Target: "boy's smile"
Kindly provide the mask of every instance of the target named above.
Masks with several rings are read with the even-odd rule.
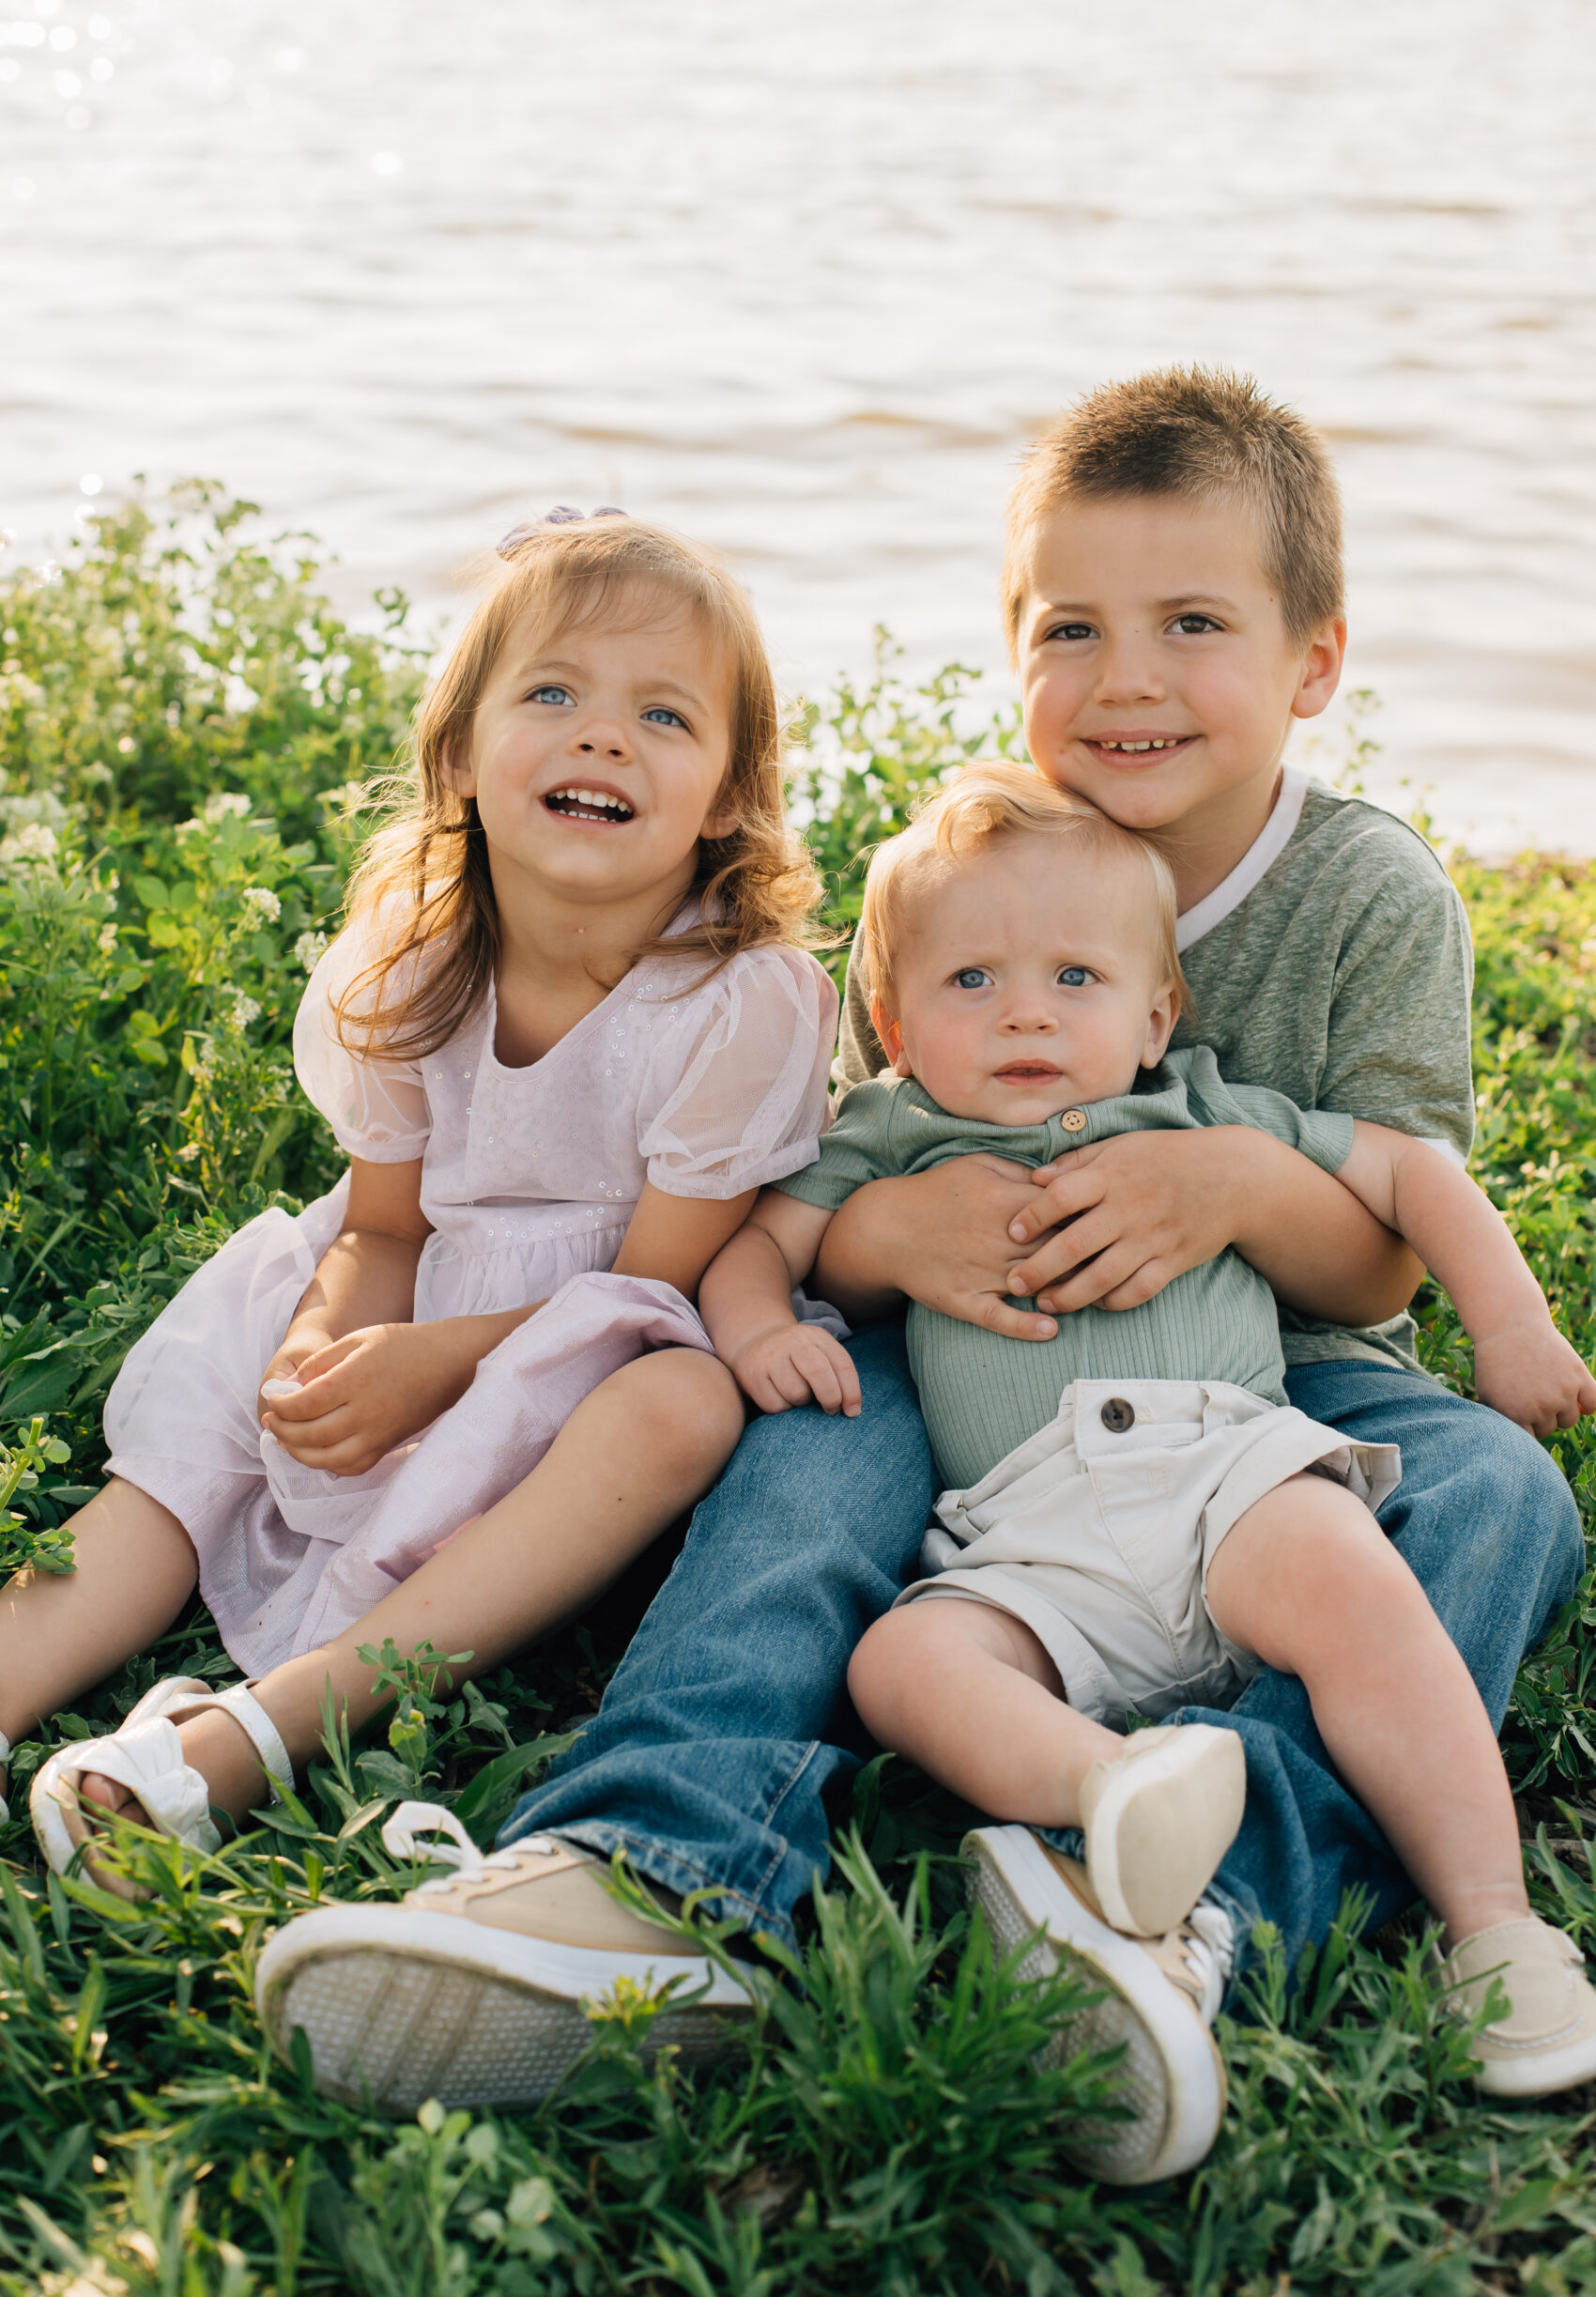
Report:
[[[1256,520],[1241,499],[1230,494],[1205,503],[1153,494],[1069,501],[1051,512],[1036,529],[1019,637],[1027,740],[1037,768],[1129,827],[1158,834],[1174,868],[1183,910],[1222,880],[1262,829],[1276,794],[1281,756],[1293,718],[1318,715],[1336,690],[1345,625],[1330,622],[1305,642],[1293,640],[1262,562]]]

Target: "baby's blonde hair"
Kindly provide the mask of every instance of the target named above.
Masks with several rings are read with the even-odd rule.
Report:
[[[1174,985],[1178,1010],[1189,1001],[1176,947],[1177,906],[1174,877],[1165,857],[1144,838],[1030,769],[999,761],[966,765],[932,795],[917,803],[906,830],[877,848],[867,872],[856,945],[870,999],[894,1020],[894,964],[918,901],[945,882],[961,860],[1005,836],[1067,836],[1082,841],[1091,856],[1134,863],[1143,873],[1153,910],[1159,977]]]
[[[482,999],[497,967],[501,933],[476,799],[457,795],[451,770],[468,751],[474,717],[502,649],[528,616],[541,641],[626,609],[628,593],[668,609],[684,610],[708,633],[728,665],[731,691],[729,759],[718,802],[734,819],[725,837],[700,840],[693,893],[702,911],[698,925],[638,949],[703,957],[711,973],[742,950],[771,943],[802,943],[821,886],[806,847],[786,822],[780,763],[782,723],[769,661],[751,604],[742,587],[699,546],[658,527],[614,515],[534,527],[502,546],[503,562],[417,711],[412,767],[399,812],[370,840],[351,882],[350,918],[385,912],[384,948],[344,994],[335,1016],[340,1038],[356,1052],[415,1059],[449,1041]]]

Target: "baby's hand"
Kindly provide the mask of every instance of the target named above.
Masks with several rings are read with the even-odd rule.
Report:
[[[1494,1333],[1475,1342],[1476,1385],[1481,1401],[1541,1437],[1569,1426],[1596,1410],[1596,1378],[1547,1317]]]
[[[861,1395],[856,1369],[845,1349],[817,1324],[783,1323],[753,1337],[739,1351],[729,1365],[743,1390],[762,1411],[775,1414],[812,1401],[829,1414],[860,1415]]]

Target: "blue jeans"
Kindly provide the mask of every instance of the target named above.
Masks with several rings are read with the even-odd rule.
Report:
[[[792,1910],[828,1865],[825,1790],[851,1778],[860,1756],[841,1744],[846,1665],[857,1639],[913,1573],[936,1483],[898,1326],[882,1326],[852,1342],[865,1404],[858,1421],[832,1420],[811,1408],[753,1422],[720,1483],[697,1510],[686,1542],[580,1742],[511,1816],[500,1842],[550,1830],[606,1854],[622,1848],[639,1871],[674,1890],[715,1889],[721,1912],[790,1941]],[[1584,1552],[1572,1494],[1547,1454],[1506,1421],[1414,1375],[1362,1362],[1305,1367],[1288,1376],[1292,1400],[1317,1420],[1403,1448],[1404,1482],[1381,1514],[1467,1661],[1498,1726],[1519,1662],[1577,1583]],[[1218,1880],[1242,1942],[1259,1919],[1278,1925],[1290,1957],[1326,1935],[1345,1888],[1361,1884],[1384,1918],[1414,1895],[1384,1838],[1335,1778],[1297,1681],[1265,1672],[1231,1713],[1201,1715],[1244,1733],[1250,1769],[1246,1819]]]

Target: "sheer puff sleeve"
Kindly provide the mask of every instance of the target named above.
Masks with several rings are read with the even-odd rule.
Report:
[[[827,1079],[837,1015],[837,994],[821,965],[806,953],[780,946],[740,953],[698,993],[661,1009],[661,1035],[638,1104],[638,1146],[651,1184],[672,1195],[720,1200],[785,1177],[814,1161],[827,1119]]]
[[[377,1164],[418,1161],[424,1152],[432,1127],[420,1061],[368,1057],[349,1050],[339,1041],[333,1005],[372,961],[376,947],[372,920],[361,919],[340,934],[317,963],[299,1005],[293,1033],[295,1068],[303,1091],[330,1125],[341,1148],[348,1155]]]

